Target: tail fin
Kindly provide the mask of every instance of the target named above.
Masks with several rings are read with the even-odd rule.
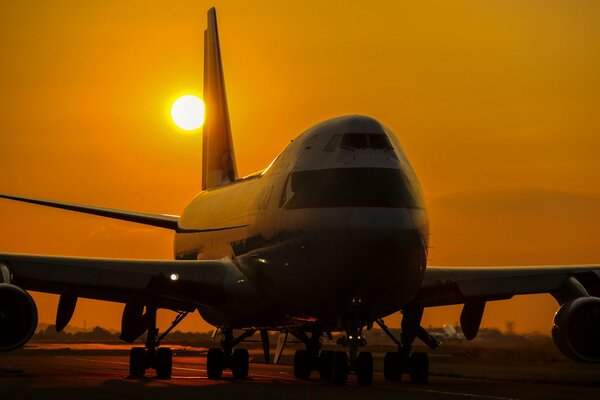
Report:
[[[203,132],[203,179],[202,186],[203,190],[228,183],[237,179],[237,170],[234,151],[228,109],[218,34],[215,8],[211,8],[208,12],[208,26],[204,33],[204,99],[206,110]]]

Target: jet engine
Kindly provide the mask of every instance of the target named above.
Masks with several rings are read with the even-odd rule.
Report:
[[[6,283],[0,283],[0,351],[9,351],[20,347],[27,343],[35,332],[38,321],[37,307],[32,297],[24,290],[14,285]]]
[[[563,304],[556,313],[554,319],[552,333],[553,340],[560,351],[566,356],[578,362],[596,363],[600,363],[600,298],[596,297],[580,297]]]

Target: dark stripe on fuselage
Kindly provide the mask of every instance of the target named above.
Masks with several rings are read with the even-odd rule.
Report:
[[[422,209],[423,205],[418,192],[418,188],[414,187],[401,169],[383,168],[334,168],[329,169],[296,171],[292,173],[282,194],[281,204],[287,209],[345,207],[373,207]]]
[[[178,233],[199,233],[210,232],[228,230],[234,229],[243,228],[248,226],[248,223],[243,225],[232,226],[222,227],[211,228],[195,229],[189,229],[178,227],[176,231]]]

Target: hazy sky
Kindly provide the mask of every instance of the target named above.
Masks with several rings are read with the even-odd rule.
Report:
[[[202,93],[203,32],[209,6],[217,9],[238,169],[242,175],[264,168],[292,138],[322,119],[350,113],[370,114],[395,131],[420,176],[431,217],[431,265],[500,265],[600,263],[600,1],[382,1],[130,1],[38,1],[0,2],[0,192],[135,210],[178,214],[201,187],[201,134],[178,131],[168,117],[169,105],[182,93]],[[0,200],[0,251],[85,256],[145,258],[172,258],[172,232]],[[547,295],[489,304],[483,326],[504,326],[505,320],[513,320],[517,330],[549,332],[556,303]],[[122,306],[80,300],[72,325],[119,327]],[[36,294],[41,322],[53,322],[58,297]],[[426,311],[426,325],[457,321],[457,307]],[[184,324],[183,329],[207,329],[197,316]]]

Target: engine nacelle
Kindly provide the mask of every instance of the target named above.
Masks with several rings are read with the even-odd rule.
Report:
[[[9,351],[21,347],[28,342],[35,332],[37,327],[38,319],[37,307],[32,297],[24,290],[14,285],[6,283],[0,283],[0,351]]]
[[[552,336],[555,343],[559,350],[566,356],[578,362],[596,363],[600,363],[600,298],[594,297],[580,297],[563,304],[555,314],[552,331]]]

